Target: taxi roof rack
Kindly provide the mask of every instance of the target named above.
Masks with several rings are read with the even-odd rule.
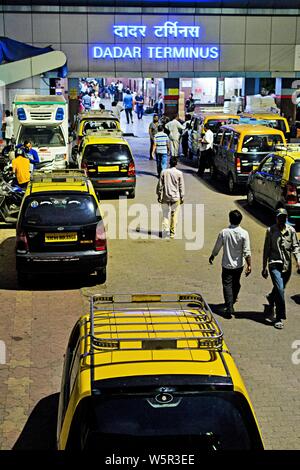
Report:
[[[184,292],[185,293],[118,294],[114,295],[93,295],[90,299],[90,316],[88,322],[90,322],[90,351],[84,352],[83,357],[92,356],[97,352],[143,350],[203,349],[213,351],[222,351],[223,341],[223,333],[218,323],[214,317],[208,305],[199,293]],[[130,306],[124,308],[125,303]]]
[[[62,183],[81,182],[83,186],[84,184],[87,185],[88,178],[86,175],[84,170],[76,169],[67,169],[63,170],[53,170],[50,172],[44,172],[39,170],[34,171],[31,176],[30,182],[47,183],[52,182],[59,183],[64,182]]]
[[[280,144],[276,144],[275,146],[275,150],[278,151],[286,151],[286,153],[291,152],[300,152],[300,144],[298,143],[289,143],[286,145]]]

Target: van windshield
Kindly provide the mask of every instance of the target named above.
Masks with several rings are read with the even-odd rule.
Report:
[[[129,445],[143,446],[160,445],[166,449],[170,446],[185,443],[191,444],[200,450],[233,449],[250,449],[259,445],[260,440],[256,426],[245,399],[234,392],[205,392],[195,395],[174,395],[172,406],[156,402],[157,392],[152,396],[126,396],[108,397],[103,400],[95,398],[90,403],[90,425],[85,428],[85,442],[84,449],[96,449],[100,446],[117,444],[123,448]]]
[[[34,126],[23,126],[21,129],[18,141],[23,143],[26,139],[27,140],[32,142],[33,147],[41,147],[45,146],[50,147],[58,147],[65,146],[65,140],[60,126],[42,126],[36,125]]]
[[[248,135],[244,137],[242,148],[242,152],[269,152],[275,150],[275,145],[283,142],[281,136],[277,135]]]
[[[39,226],[56,226],[60,225],[64,226],[89,224],[97,222],[97,208],[92,196],[76,194],[71,195],[69,194],[64,196],[62,192],[56,195],[34,195],[28,199],[27,206],[24,215],[24,222],[26,225]]]
[[[296,162],[291,166],[290,173],[290,180],[297,183],[300,183],[300,162]]]

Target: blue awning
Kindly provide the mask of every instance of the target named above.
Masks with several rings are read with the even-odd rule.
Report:
[[[45,47],[44,48],[36,47],[5,37],[0,37],[0,64],[10,62],[21,60],[36,56],[50,52],[54,50],[51,46]],[[58,77],[63,78],[67,76],[67,68],[66,63],[63,67],[57,69]]]

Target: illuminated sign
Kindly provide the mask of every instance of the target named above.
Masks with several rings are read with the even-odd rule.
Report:
[[[96,45],[92,47],[92,59],[148,59],[152,60],[167,59],[185,59],[194,60],[217,59],[219,56],[219,49],[217,46],[201,45],[202,44],[194,45],[154,45],[150,46],[140,45],[124,45],[117,44],[113,45]],[[179,25],[178,22],[167,21],[162,25],[152,26],[154,35],[158,38],[180,38],[183,40],[200,37],[200,26],[195,26],[191,25],[185,26]],[[113,25],[113,34],[118,37],[124,39],[132,37],[137,38],[146,38],[147,30],[147,25]]]

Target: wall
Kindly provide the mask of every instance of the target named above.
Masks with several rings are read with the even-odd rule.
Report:
[[[87,14],[85,8],[83,13],[52,13],[26,12],[0,12],[0,34],[21,41],[38,46],[44,46],[52,44],[53,48],[63,50],[68,58],[68,64],[70,75],[112,75],[116,76],[129,73],[133,76],[194,76],[217,75],[228,76],[238,71],[238,75],[283,76],[297,76],[294,70],[295,54],[295,45],[300,43],[300,16],[291,16],[226,16],[216,15],[212,16],[167,14],[155,15],[93,14]],[[197,46],[200,42],[203,46],[214,45],[220,47],[220,58],[212,60],[168,60],[126,59],[114,60],[92,59],[90,51],[93,45],[100,45],[128,44],[132,46],[163,45],[174,45],[187,44]],[[120,39],[113,35],[113,24],[147,24],[149,29],[154,25],[160,25],[169,20],[178,21],[180,25],[200,25],[201,34],[199,39],[189,40],[176,38],[160,40],[153,35],[143,38]]]

